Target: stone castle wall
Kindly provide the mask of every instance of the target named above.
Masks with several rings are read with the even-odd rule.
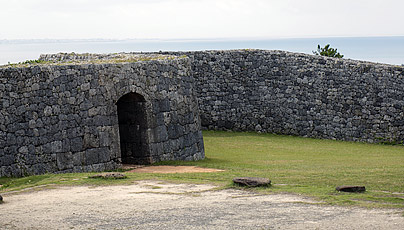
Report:
[[[188,58],[180,58],[161,60],[155,60],[127,63],[49,64],[20,67],[5,66],[0,69],[0,176],[19,176],[54,172],[61,173],[112,170],[122,163],[120,147],[119,127],[116,104],[120,97],[132,92],[142,95],[145,100],[145,111],[147,126],[142,134],[145,141],[145,157],[150,163],[163,160],[195,160],[204,158],[203,143],[197,102],[193,88],[194,83],[190,71],[190,62]]]
[[[200,107],[202,126],[208,129],[219,130],[254,131],[321,138],[373,142],[385,141],[400,142],[404,141],[404,67],[342,59],[279,51],[251,50],[232,50],[226,51],[166,52],[175,55],[186,55],[191,59],[193,75],[195,79],[196,87]]]
[[[121,63],[102,63],[113,59],[140,54],[80,55],[71,54],[43,55],[40,60],[63,63],[14,68],[10,67],[0,67],[0,176],[15,176],[53,172],[69,172],[98,171],[115,168],[122,162],[116,102],[123,96],[134,91],[144,97],[147,128],[145,132],[147,156],[150,162],[162,160],[196,160],[204,157],[203,143],[200,122],[204,128],[216,130],[252,131],[332,139],[372,142],[386,141],[398,143],[404,141],[404,67],[278,51],[254,50],[167,52],[161,54],[180,56],[147,61],[149,53],[138,62],[123,59]],[[70,64],[89,60],[99,60],[86,64]]]

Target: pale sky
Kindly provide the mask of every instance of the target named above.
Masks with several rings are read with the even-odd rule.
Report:
[[[283,38],[363,36],[404,36],[404,0],[398,0],[224,0],[0,0],[0,39],[91,39],[95,38],[112,39],[195,39],[220,38]]]

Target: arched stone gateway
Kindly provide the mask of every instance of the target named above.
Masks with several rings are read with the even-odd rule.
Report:
[[[120,145],[121,153],[121,160],[123,164],[148,164],[152,163],[151,160],[147,142],[147,129],[146,102],[142,95],[135,93],[128,93],[120,98],[117,103],[117,107],[119,126]]]
[[[198,106],[194,86],[194,80],[191,75],[189,58],[184,57],[180,58],[164,55],[144,55],[126,54],[96,55],[85,55],[71,55],[57,57],[56,61],[33,65],[28,64],[0,66],[0,176],[20,176],[37,174],[100,171],[117,169],[121,164],[148,164],[165,160],[197,160],[205,158]]]

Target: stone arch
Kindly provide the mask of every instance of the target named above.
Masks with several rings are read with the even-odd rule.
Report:
[[[146,107],[146,99],[140,94],[131,92],[124,95],[116,102],[118,115],[121,156],[121,164],[151,164],[150,151],[148,150],[147,135],[147,131],[148,127]]]

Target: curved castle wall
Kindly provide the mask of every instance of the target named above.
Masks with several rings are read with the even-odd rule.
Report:
[[[232,50],[230,51],[168,52],[177,55],[186,55],[191,59],[192,67],[200,108],[202,126],[208,129],[219,130],[254,131],[321,138],[373,142],[385,141],[392,142],[402,142],[404,138],[404,67],[342,59],[279,51],[253,50]]]
[[[144,150],[142,159],[150,163],[163,160],[196,160],[205,157],[197,103],[193,88],[194,83],[190,73],[190,63],[188,58],[170,58],[157,56],[150,58],[157,60],[133,62],[111,62],[79,63],[43,64],[24,67],[3,66],[0,70],[0,176],[18,176],[56,172],[60,173],[110,170],[115,168],[122,163],[120,144],[117,102],[123,96],[131,92],[139,94],[145,98],[144,112],[147,123],[142,134]]]
[[[145,141],[144,159],[149,162],[164,160],[196,160],[204,157],[201,123],[204,128],[216,130],[254,131],[321,138],[371,142],[383,141],[401,143],[404,139],[404,67],[278,51],[254,50],[232,50],[224,51],[167,52],[158,54],[138,54],[82,55],[62,54],[41,56],[41,60],[60,63],[35,65],[27,67],[0,67],[0,176],[17,176],[50,172],[69,172],[98,171],[115,168],[122,163],[117,103],[121,97],[135,92],[139,103],[145,102],[142,114],[146,114],[146,128],[140,135]],[[120,55],[133,56],[140,55],[142,61],[135,62],[128,60],[110,61]],[[161,54],[177,55],[181,57],[165,56]],[[147,62],[150,55],[155,59]],[[85,63],[77,64],[78,60]]]

